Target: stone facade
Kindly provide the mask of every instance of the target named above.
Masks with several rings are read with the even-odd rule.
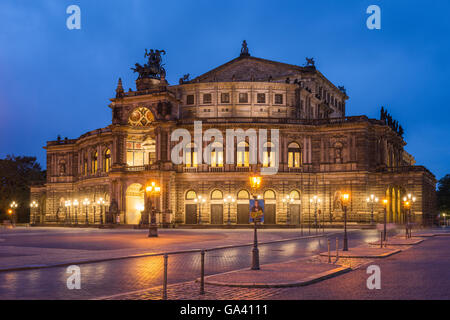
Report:
[[[202,121],[203,131],[214,128],[225,134],[227,129],[280,129],[278,174],[263,176],[262,187],[256,192],[265,199],[266,213],[266,224],[297,224],[315,220],[342,221],[342,212],[339,197],[341,191],[350,191],[349,221],[369,222],[371,210],[366,201],[369,194],[388,199],[388,221],[403,222],[405,217],[400,199],[409,192],[417,198],[412,210],[417,222],[434,212],[435,177],[424,167],[414,165],[414,158],[404,151],[405,142],[402,137],[382,120],[370,119],[365,116],[347,117],[345,103],[348,98],[343,88],[337,88],[313,66],[301,67],[242,55],[237,58],[192,80],[183,79],[178,85],[168,85],[164,79],[147,81],[137,80],[139,90],[124,92],[121,81],[116,90],[116,98],[111,99],[112,123],[107,127],[88,132],[77,139],[61,139],[47,142],[47,182],[44,186],[32,187],[32,200],[39,201],[40,207],[31,211],[31,223],[99,223],[118,222],[128,224],[139,224],[144,206],[144,187],[152,180],[162,187],[155,202],[160,214],[158,219],[179,224],[235,224],[248,224],[248,215],[250,190],[249,177],[253,172],[260,172],[262,164],[227,164],[227,153],[223,151],[215,165],[201,164],[173,164],[170,153],[179,141],[171,141],[172,131],[181,128],[187,129],[193,137],[194,121]],[[375,219],[381,218],[383,207],[379,203],[374,206]],[[245,156],[246,149],[239,149],[236,140],[234,158]],[[315,195],[322,200],[316,205],[309,200]],[[234,202],[223,202],[229,197],[235,198]],[[202,142],[202,148],[206,147],[210,142]],[[283,201],[289,194],[293,200]],[[206,202],[198,199],[200,194]]]

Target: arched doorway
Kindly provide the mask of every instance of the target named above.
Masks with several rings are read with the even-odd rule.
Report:
[[[274,191],[269,189],[264,192],[264,224],[276,224],[276,196]]]
[[[392,186],[387,188],[386,193],[386,199],[388,200],[387,213],[387,221],[392,223],[401,223],[404,221],[402,213],[402,209],[401,202],[403,191],[400,186]]]
[[[144,195],[143,186],[138,183],[134,183],[127,187],[126,194],[126,220],[127,224],[139,224],[141,217],[141,215],[144,210]]]
[[[197,224],[197,205],[195,202],[196,197],[197,199],[197,195],[194,190],[190,190],[186,192],[185,197],[185,224]]]
[[[219,190],[217,189],[211,192],[211,202],[210,206],[211,216],[211,224],[218,225],[223,224],[223,193]]]
[[[288,203],[288,210],[290,217],[290,224],[297,225],[301,224],[301,212],[300,195],[299,191],[295,190],[292,190],[289,195],[290,199],[294,199]]]
[[[243,189],[238,192],[237,197],[237,224],[249,224],[249,210],[250,212],[249,203],[249,192]]]

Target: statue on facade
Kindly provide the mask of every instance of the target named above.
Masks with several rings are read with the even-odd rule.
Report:
[[[338,86],[338,88],[342,93],[346,94],[346,90],[344,86]]]
[[[142,66],[138,63],[135,64],[135,68],[130,69],[139,74],[138,79],[144,79],[148,78],[153,79],[158,79],[165,78],[166,73],[162,63],[162,54],[167,53],[163,50],[158,50],[150,49],[150,51],[145,49],[144,57],[148,59],[147,63]]]
[[[184,75],[183,76],[183,77],[179,79],[179,84],[183,84],[189,82],[189,80],[190,74],[186,74]]]
[[[249,51],[246,40],[243,40],[241,50],[240,56],[250,56]]]
[[[315,62],[313,57],[311,58],[306,57],[306,62],[304,66],[307,67],[315,67]]]

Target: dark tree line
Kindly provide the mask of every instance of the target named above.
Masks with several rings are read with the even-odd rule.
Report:
[[[438,181],[437,199],[439,212],[442,213],[450,214],[450,174],[448,174]]]
[[[16,213],[16,222],[29,222],[30,204],[30,186],[33,184],[37,184],[44,183],[46,178],[46,172],[42,170],[40,164],[36,161],[36,157],[7,155],[4,159],[0,159],[0,222],[6,219],[9,219],[7,212],[12,201],[14,201],[19,204],[15,211]]]

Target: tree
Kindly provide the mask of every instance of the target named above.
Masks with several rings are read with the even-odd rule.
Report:
[[[450,213],[450,174],[448,174],[438,181],[438,189],[437,193],[438,207],[440,211],[440,212],[444,212],[448,214]]]
[[[28,222],[30,214],[30,184],[44,183],[46,178],[46,172],[42,170],[40,164],[36,161],[36,157],[7,155],[5,159],[0,159],[0,220],[7,219],[7,211],[9,208],[11,202],[14,201],[18,204],[18,208],[16,210],[16,221],[21,222]]]

